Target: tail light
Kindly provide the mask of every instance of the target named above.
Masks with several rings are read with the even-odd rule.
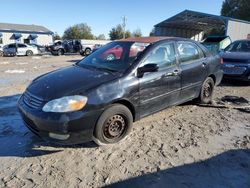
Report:
[[[224,62],[223,58],[220,58],[220,63],[223,64],[224,64]]]

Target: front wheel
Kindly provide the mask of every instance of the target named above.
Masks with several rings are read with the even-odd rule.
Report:
[[[1,50],[0,52],[0,56],[1,58],[4,54]]]
[[[199,103],[203,104],[207,104],[212,103],[212,100],[214,88],[214,80],[210,77],[208,77],[204,82],[202,86],[198,100],[199,100]]]
[[[57,53],[58,56],[64,55],[64,51],[61,49],[59,49]]]
[[[128,135],[131,130],[133,122],[133,117],[131,112],[126,106],[118,104],[114,104],[104,111],[102,115],[100,117],[96,125],[94,133],[94,141],[99,145],[111,144],[116,143],[124,139]]]

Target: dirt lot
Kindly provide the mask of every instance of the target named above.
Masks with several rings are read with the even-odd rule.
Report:
[[[105,186],[110,187],[234,187],[245,188],[250,187],[250,108],[240,109],[204,107],[198,106],[193,103],[189,103],[171,108],[143,119],[135,124],[132,133],[126,140],[119,144],[101,147],[96,147],[95,143],[90,143],[69,147],[56,146],[45,142],[35,136],[24,127],[16,107],[16,101],[32,79],[44,73],[61,67],[70,65],[82,57],[78,56],[69,56],[53,57],[49,56],[39,57],[0,57],[0,187],[101,187]],[[250,102],[250,85],[234,82],[232,83],[224,83],[216,89],[214,98],[217,103],[221,103],[221,98],[227,95],[243,97]]]

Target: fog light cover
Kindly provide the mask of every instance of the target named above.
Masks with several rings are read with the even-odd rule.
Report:
[[[54,139],[61,140],[66,140],[71,136],[68,134],[61,134],[51,133],[50,131],[49,136],[50,137]]]

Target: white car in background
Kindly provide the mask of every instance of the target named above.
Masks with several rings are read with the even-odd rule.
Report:
[[[14,55],[21,56],[30,56],[39,54],[39,51],[37,47],[22,43],[14,43],[6,45],[3,47],[3,51],[4,55],[11,55],[16,56]]]
[[[0,57],[3,56],[3,48],[4,47],[0,46]]]

